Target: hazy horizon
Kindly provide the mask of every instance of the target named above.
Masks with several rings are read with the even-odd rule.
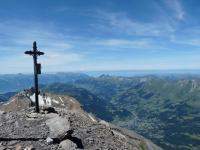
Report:
[[[75,71],[53,72],[44,72],[41,74],[49,74],[70,73],[78,73],[85,74],[87,75],[96,77],[102,75],[120,76],[128,77],[131,76],[137,76],[154,75],[200,75],[200,69],[185,69],[169,70],[165,69],[167,70],[105,70],[91,71],[93,70],[87,71]],[[26,73],[22,73],[18,72],[20,73],[0,73],[0,75],[15,75],[19,74],[28,75],[33,75],[33,72]]]

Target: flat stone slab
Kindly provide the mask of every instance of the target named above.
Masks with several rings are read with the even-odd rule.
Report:
[[[49,138],[56,139],[60,139],[61,141],[63,137],[64,138],[67,135],[70,128],[70,124],[68,120],[68,119],[61,117],[58,115],[56,117],[49,119],[46,121],[46,125],[49,127],[50,131]]]
[[[58,150],[77,150],[77,145],[71,141],[69,140],[66,140],[62,141],[59,145]]]
[[[46,124],[45,122],[47,119],[45,115],[32,113],[21,110],[23,111],[11,112],[0,115],[0,149],[5,148],[6,150],[9,149],[16,149],[20,147],[22,148],[20,150],[27,148],[31,146],[37,150],[37,149],[42,150],[57,149],[58,145],[50,145],[46,142],[46,138],[48,137],[49,132],[49,128]]]

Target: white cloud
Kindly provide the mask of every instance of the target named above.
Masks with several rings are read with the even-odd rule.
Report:
[[[67,65],[69,63],[79,62],[83,60],[83,56],[79,54],[75,53],[64,52],[60,52],[56,51],[58,52],[47,52],[46,56],[45,54],[44,56],[41,60],[42,63],[46,66],[52,66]]]
[[[4,35],[2,37],[0,36],[1,41],[4,40],[3,43],[9,43],[9,45],[13,44],[14,45],[23,45],[27,46],[34,41],[41,41],[41,43],[45,46],[50,45],[50,46],[54,45],[58,46],[59,45],[63,47],[69,48],[72,47],[69,40],[70,37],[65,35],[63,32],[60,32],[56,31],[56,28],[54,24],[52,23],[48,23],[30,22],[20,21],[16,21],[10,20],[12,21],[5,21],[0,23],[0,33]]]
[[[73,71],[73,63],[81,63],[81,62],[84,58],[85,57],[81,55],[76,53],[68,52],[50,52],[48,51],[45,55],[38,57],[38,63],[41,63],[43,68],[42,71],[47,72],[52,71],[56,71],[72,69]],[[20,73],[18,72],[24,73],[28,73],[33,72],[33,61],[31,56],[25,55],[22,53],[21,55],[9,56],[5,57],[0,59],[0,65],[5,67],[1,67],[1,72],[4,73]]]
[[[0,51],[15,52],[16,55],[8,55],[4,58],[1,56],[0,64],[5,67],[1,68],[2,72],[33,72],[32,59],[28,56],[24,56],[23,52],[32,48],[32,43],[35,39],[38,43],[38,49],[44,51],[46,55],[39,57],[38,61],[41,62],[45,72],[54,71],[85,70],[104,70],[135,69],[154,69],[186,67],[195,66],[185,63],[176,65],[177,61],[170,61],[170,59],[165,61],[156,61],[142,60],[141,62],[134,60],[130,57],[121,58],[120,53],[115,53],[114,56],[105,56],[102,52],[114,50],[121,50],[129,53],[135,51],[139,52],[143,56],[139,56],[142,58],[151,53],[145,54],[140,49],[151,50],[159,50],[164,56],[166,52],[162,49],[169,49],[171,42],[182,44],[187,44],[200,46],[200,41],[198,38],[188,39],[186,38],[181,40],[180,36],[176,36],[176,20],[184,20],[185,13],[179,1],[169,1],[167,5],[174,14],[176,19],[163,16],[164,20],[158,20],[161,18],[152,21],[146,22],[132,18],[125,13],[119,12],[117,13],[102,11],[95,14],[96,20],[93,22],[91,30],[93,32],[97,32],[97,36],[89,36],[77,38],[65,32],[57,31],[54,25],[46,23],[36,23],[32,22],[28,23],[24,22],[17,22],[13,21],[0,23],[0,33],[4,34],[0,39]],[[167,41],[169,37],[174,37],[171,41]],[[103,35],[105,38],[98,37],[98,35]],[[57,11],[66,11],[64,8]],[[152,55],[152,59],[156,59],[155,56]],[[94,59],[102,56],[102,59],[96,59]],[[196,33],[200,33],[200,32],[193,31]]]
[[[180,0],[164,0],[164,1],[168,7],[169,7],[172,12],[173,10],[174,17],[178,19],[179,20],[184,20],[185,13],[182,6],[180,2]]]
[[[174,38],[170,40],[173,42],[179,44],[183,44],[197,47],[200,47],[200,38],[196,38],[184,39],[178,38],[180,39]]]
[[[173,25],[168,22],[168,20],[164,22],[162,21],[157,20],[156,22],[142,22],[129,17],[124,13],[114,13],[102,11],[97,11],[96,17],[99,19],[99,24],[92,24],[93,27],[101,29],[105,31],[107,30],[109,32],[113,30],[113,33],[120,33],[125,35],[138,36],[149,36],[154,37],[163,36],[167,36],[172,33],[173,33],[175,29],[174,29]]]
[[[151,39],[139,39],[135,40],[127,39],[119,39],[115,38],[117,39],[103,39],[97,40],[90,42],[94,45],[99,46],[103,48],[107,47],[108,49],[110,48],[114,49],[112,48],[124,50],[125,49],[149,49],[156,48],[160,47],[157,45],[157,46],[153,43]]]
[[[198,69],[200,66],[199,60],[199,56],[197,57],[192,57],[194,56],[186,58],[176,57],[170,58],[166,58],[160,59],[162,58],[146,59],[145,61],[143,60],[124,60],[106,61],[102,62],[99,64],[98,62],[94,62],[82,64],[79,65],[79,70],[82,71],[105,71],[124,70],[157,70],[182,69]]]
[[[32,43],[36,40],[38,45],[38,49],[46,53],[45,55],[38,58],[38,61],[42,63],[45,71],[49,71],[53,70],[58,71],[63,68],[68,69],[72,63],[81,62],[84,58],[84,56],[74,51],[76,49],[73,44],[72,38],[69,36],[65,36],[65,33],[58,32],[53,29],[55,28],[47,27],[46,28],[45,24],[35,23],[30,23],[10,21],[11,22],[0,22],[0,33],[4,33],[3,40],[4,41],[0,40],[0,52],[4,52],[5,56],[1,56],[0,64],[5,67],[1,69],[3,73],[4,72],[8,72],[12,73],[17,72],[32,72],[33,68],[32,63],[32,57],[24,55],[24,51],[32,49]],[[15,24],[15,26],[12,25]]]

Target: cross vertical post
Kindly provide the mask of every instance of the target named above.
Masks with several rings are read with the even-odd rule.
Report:
[[[35,40],[33,43],[33,51],[26,51],[25,54],[31,55],[33,56],[34,72],[34,81],[35,89],[34,87],[35,93],[35,110],[38,114],[39,112],[39,104],[38,97],[39,93],[38,86],[38,74],[42,73],[41,72],[41,65],[37,63],[37,56],[44,55],[44,52],[41,52],[37,50],[37,44]]]
[[[38,82],[37,67],[37,46],[35,41],[33,44],[33,54],[34,68],[34,77],[35,91],[35,103],[36,109],[35,107],[37,114],[39,112],[39,108],[38,95],[39,94],[38,91]]]

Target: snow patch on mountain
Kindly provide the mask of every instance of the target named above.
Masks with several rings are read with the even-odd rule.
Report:
[[[96,119],[93,118],[92,115],[88,114],[89,118],[94,122],[96,122]]]
[[[59,104],[57,103],[60,103],[56,100],[55,100],[48,96],[44,96],[38,95],[39,106],[52,106],[52,102]],[[34,103],[35,103],[35,94],[34,94],[30,96],[31,101]]]
[[[7,102],[8,103],[3,103],[3,105],[7,105],[16,100],[15,98],[13,99],[12,100]]]

